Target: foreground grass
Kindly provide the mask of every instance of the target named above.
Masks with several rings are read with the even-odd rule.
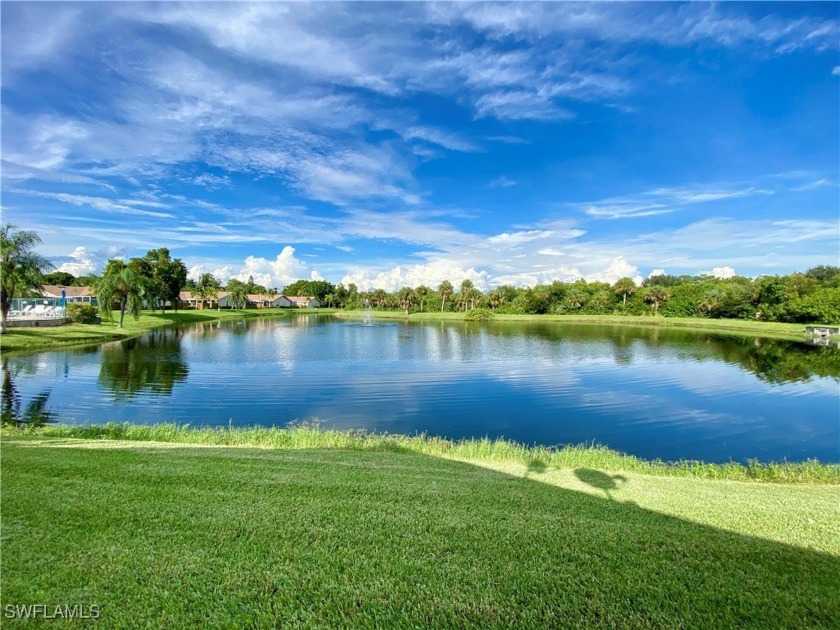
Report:
[[[607,315],[523,315],[495,314],[492,321],[509,322],[551,322],[575,324],[644,326],[688,328],[704,332],[722,332],[730,334],[739,334],[797,341],[802,341],[805,336],[805,325],[795,324],[725,319],[689,318],[641,316]],[[413,313],[407,316],[403,311],[384,311],[376,310],[369,312],[373,318],[378,319],[463,321],[466,317],[464,312],[451,312]],[[347,311],[341,310],[333,313],[340,318],[359,319],[366,317],[366,311]]]
[[[46,350],[72,346],[95,344],[127,339],[138,336],[151,329],[166,326],[181,325],[222,320],[239,320],[252,317],[281,317],[304,313],[331,313],[333,309],[270,309],[216,310],[208,310],[168,311],[164,313],[145,311],[137,321],[127,315],[122,329],[117,327],[118,313],[114,313],[114,321],[95,325],[71,324],[64,326],[44,328],[9,328],[7,333],[0,336],[0,348],[4,354],[18,352],[28,352]]]
[[[263,449],[44,437],[44,433],[5,433],[2,445],[2,604],[98,604],[102,627],[447,627],[772,628],[834,627],[840,615],[840,488],[827,485],[789,485],[652,476],[631,472],[618,475],[587,467],[568,468],[485,460],[482,466],[408,451],[296,448]]]
[[[423,435],[378,434],[361,431],[326,430],[310,424],[287,428],[268,427],[204,428],[172,424],[145,425],[109,423],[104,425],[49,425],[32,429],[2,428],[2,436],[9,437],[72,438],[94,440],[149,441],[211,446],[242,446],[281,449],[342,449],[381,452],[401,452],[471,461],[527,465],[534,469],[550,467],[559,468],[587,467],[618,472],[634,472],[648,475],[786,483],[806,483],[840,484],[840,464],[824,464],[813,461],[798,463],[783,462],[779,463],[751,461],[747,466],[736,462],[714,464],[692,461],[666,462],[645,460],[601,446],[587,445],[558,447],[529,446],[503,439],[466,439],[457,441]]]

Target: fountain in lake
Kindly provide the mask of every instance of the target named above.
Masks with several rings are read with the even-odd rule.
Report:
[[[372,326],[372,317],[371,313],[370,302],[367,297],[365,300],[365,313],[363,321],[363,325],[368,326]]]

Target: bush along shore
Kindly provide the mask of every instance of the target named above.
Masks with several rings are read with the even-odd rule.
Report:
[[[171,424],[142,425],[127,423],[109,423],[102,425],[50,425],[30,428],[3,427],[3,436],[11,437],[73,438],[91,440],[151,441],[193,445],[250,447],[280,449],[337,449],[382,452],[404,452],[469,461],[508,462],[534,467],[573,468],[586,467],[651,475],[782,483],[805,483],[840,484],[840,464],[826,464],[811,460],[803,462],[760,462],[754,459],[748,462],[708,463],[686,460],[673,462],[646,460],[598,445],[530,446],[503,439],[488,438],[453,440],[421,434],[415,435],[382,434],[356,430],[333,430],[320,428],[315,421],[296,426],[281,427],[240,427],[218,428]]]

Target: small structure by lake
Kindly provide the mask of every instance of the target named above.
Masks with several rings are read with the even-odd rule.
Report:
[[[806,335],[824,338],[831,337],[840,337],[840,326],[806,326]]]

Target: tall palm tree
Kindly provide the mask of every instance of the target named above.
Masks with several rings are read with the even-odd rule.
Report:
[[[474,302],[474,298],[473,294],[474,290],[474,283],[470,280],[466,279],[462,281],[460,288],[460,301],[463,305],[464,310],[466,313],[467,308],[471,301]]]
[[[233,309],[244,309],[247,305],[248,298],[247,297],[247,287],[241,282],[229,287],[229,303]]]
[[[97,298],[102,315],[111,321],[112,317],[112,304],[118,301],[120,305],[119,329],[123,327],[125,313],[129,312],[135,319],[139,319],[146,286],[145,279],[138,273],[120,260],[111,260],[106,267],[105,272],[96,287]]]
[[[420,302],[420,311],[423,312],[425,299],[427,298],[431,291],[429,288],[423,285],[419,285],[414,291],[416,299]]]
[[[399,292],[398,296],[399,302],[400,307],[404,309],[406,315],[409,315],[409,310],[415,302],[415,294],[413,290],[409,287],[403,287]]]
[[[438,292],[442,300],[441,309],[442,313],[445,309],[445,304],[447,299],[453,295],[454,289],[451,283],[445,280],[439,285]]]
[[[623,295],[623,305],[626,305],[627,296],[634,294],[637,289],[635,282],[630,277],[625,277],[618,280],[613,286],[613,291],[618,295]]]
[[[40,288],[42,274],[54,267],[46,258],[34,251],[34,247],[42,242],[37,233],[33,231],[19,231],[10,223],[0,229],[0,314],[0,332],[6,332],[8,314],[11,309],[12,299],[16,293],[24,290]]]

